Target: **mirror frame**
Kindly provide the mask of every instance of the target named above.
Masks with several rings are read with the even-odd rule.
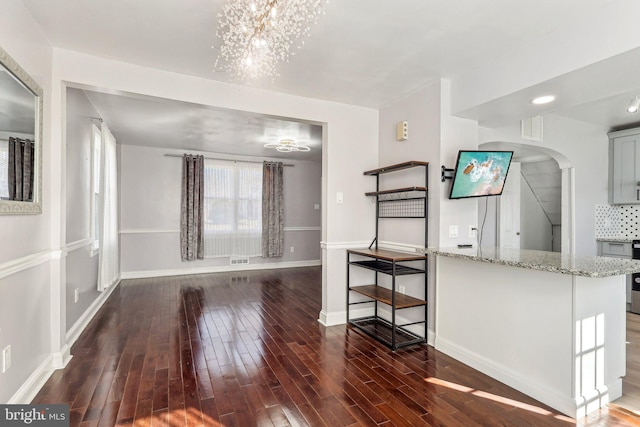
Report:
[[[4,66],[11,73],[25,86],[33,93],[36,99],[35,106],[35,133],[34,137],[36,145],[35,154],[35,171],[36,175],[34,179],[34,201],[22,201],[0,200],[0,215],[23,214],[40,214],[42,211],[42,146],[43,124],[43,90],[30,76],[5,50],[0,47],[0,65]]]

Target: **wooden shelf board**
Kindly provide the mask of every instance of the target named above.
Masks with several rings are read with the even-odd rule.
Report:
[[[365,170],[364,175],[377,175],[381,174],[415,167],[420,166],[427,166],[430,162],[416,161],[410,161],[401,163],[372,170],[366,171]]]
[[[351,290],[391,306],[392,304],[392,290],[380,286],[372,285],[365,285],[361,286],[350,287]],[[426,305],[426,301],[422,300],[397,292],[395,294],[395,305],[396,309],[401,309]]]
[[[414,261],[423,260],[427,258],[427,256],[422,254],[401,252],[387,250],[381,249],[376,250],[374,249],[348,249],[347,252],[353,254],[380,259],[388,261]]]

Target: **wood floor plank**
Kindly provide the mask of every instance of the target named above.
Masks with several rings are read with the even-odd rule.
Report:
[[[360,332],[345,326],[323,327],[317,320],[322,298],[320,267],[289,269],[223,273],[161,278],[126,280],[118,286],[72,347],[74,357],[65,369],[54,372],[32,403],[68,403],[71,426],[209,427],[254,426],[484,426],[640,426],[640,417],[613,405],[583,419],[575,421],[426,345],[411,347],[393,352]],[[618,402],[640,402],[640,349],[626,360],[629,373],[622,383],[627,394]],[[640,316],[628,314],[628,346],[637,350],[640,343]]]

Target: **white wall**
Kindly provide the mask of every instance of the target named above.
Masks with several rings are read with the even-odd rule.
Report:
[[[553,115],[546,115],[544,119],[544,139],[541,143],[521,139],[519,122],[510,126],[494,129],[482,128],[480,142],[491,142],[496,141],[521,143],[549,148],[554,150],[566,156],[575,170],[575,231],[574,229],[576,255],[596,255],[597,249],[595,238],[595,204],[608,204],[608,145],[607,128]]]
[[[60,246],[59,234],[52,221],[58,200],[52,198],[51,189],[55,184],[51,176],[56,167],[51,164],[52,154],[50,139],[52,101],[50,97],[51,87],[52,49],[36,23],[19,0],[3,0],[0,16],[0,45],[44,90],[43,176],[42,215],[12,215],[0,216],[0,270],[0,349],[12,345],[12,367],[5,373],[0,375],[0,404],[18,399],[18,390],[26,383],[37,383],[45,377],[51,364],[52,342],[52,332],[59,336],[59,331],[51,327],[52,312],[58,293],[59,281],[54,273],[56,262],[51,260]]]
[[[180,261],[180,211],[181,159],[177,157],[168,157],[164,154],[183,154],[184,150],[123,145],[120,148],[121,239],[121,267],[123,278],[178,274],[187,274],[191,272],[216,271],[229,268],[229,257],[186,262]],[[288,160],[284,162],[295,166],[284,168],[285,232],[285,252],[281,258],[251,258],[249,267],[254,268],[259,265],[284,263],[288,266],[312,264],[319,264],[321,257],[320,239],[321,226],[320,210],[314,210],[314,204],[321,204],[321,162]],[[195,154],[203,154],[208,157],[259,160],[264,159],[242,158],[213,153],[197,153],[191,150]],[[294,253],[289,252],[294,246]]]
[[[535,196],[531,188],[523,177],[520,181],[521,190],[520,193],[521,200],[520,217],[520,245],[521,249],[543,250],[548,251],[552,251],[552,226]]]
[[[380,124],[379,167],[411,160],[429,161],[428,227],[429,231],[428,247],[442,247],[453,246],[459,243],[475,242],[475,238],[469,239],[466,230],[469,225],[477,225],[477,200],[448,200],[450,181],[442,183],[440,177],[440,166],[444,165],[449,168],[454,167],[459,149],[476,149],[478,141],[478,127],[477,122],[450,116],[450,84],[446,79],[436,83],[413,95],[395,102],[380,110]],[[403,244],[419,247],[423,246],[423,225],[413,220],[382,220],[380,231],[382,243]],[[422,171],[415,170],[409,173],[401,172],[380,178],[387,189],[413,185],[422,185]],[[430,302],[428,323],[429,337],[433,337],[435,320],[435,263],[429,260],[429,294],[426,299]],[[409,139],[401,142],[397,141],[395,133],[396,124],[401,121],[409,121]],[[406,292],[421,299],[425,291],[421,291],[422,284],[415,282],[407,284]],[[460,233],[458,238],[449,238],[449,225],[458,225]],[[375,181],[369,187],[375,190]],[[416,318],[408,318],[413,321],[420,320]]]

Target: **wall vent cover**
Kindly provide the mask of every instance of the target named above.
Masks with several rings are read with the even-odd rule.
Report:
[[[231,257],[230,260],[230,265],[240,265],[249,264],[249,258],[247,257]]]

